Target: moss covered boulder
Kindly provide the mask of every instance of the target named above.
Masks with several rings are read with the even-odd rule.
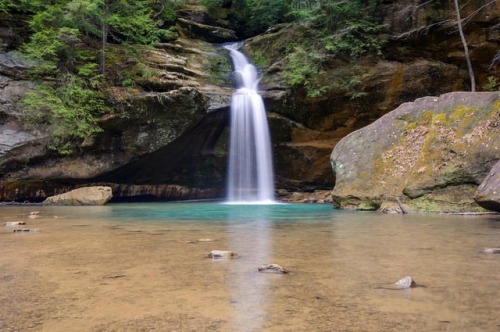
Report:
[[[411,103],[406,103],[381,118],[372,124],[348,135],[337,144],[331,155],[331,164],[336,177],[336,183],[333,192],[334,205],[339,208],[348,208],[364,210],[376,210],[391,203],[400,210],[408,211],[457,212],[483,210],[473,198],[476,190],[495,164],[500,158],[500,94],[496,92],[470,93],[466,92],[455,92],[436,97],[421,98]]]

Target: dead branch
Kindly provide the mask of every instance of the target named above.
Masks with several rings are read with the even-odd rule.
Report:
[[[495,56],[494,56],[490,65],[488,68],[488,70],[494,69],[493,68],[493,67],[500,63],[500,51],[498,51]]]

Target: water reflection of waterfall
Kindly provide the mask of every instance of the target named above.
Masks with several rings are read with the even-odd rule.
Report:
[[[227,198],[229,202],[247,203],[254,202],[272,202],[274,198],[274,184],[270,136],[265,109],[262,98],[257,91],[259,79],[256,69],[237,48],[239,44],[232,44],[225,47],[230,50],[230,53],[233,61],[238,87],[232,97],[231,110],[231,125]]]
[[[233,268],[229,270],[229,290],[233,312],[231,318],[231,331],[262,331],[269,310],[268,306],[272,304],[269,288],[269,283],[273,276],[258,272],[258,267],[263,264],[271,262],[273,257],[272,236],[272,221],[268,218],[272,212],[271,205],[253,206],[246,206],[232,211],[228,217],[229,222],[228,227],[230,238],[230,248],[239,253],[241,257],[232,261]],[[249,212],[243,222],[241,217],[245,211]],[[248,215],[254,216],[248,221]]]

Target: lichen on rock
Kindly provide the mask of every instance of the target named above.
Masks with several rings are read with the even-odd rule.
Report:
[[[413,103],[405,103],[392,112],[384,116],[372,124],[349,135],[339,142],[332,153],[331,161],[336,180],[333,197],[336,206],[340,208],[371,209],[376,210],[385,202],[400,198],[408,207],[410,211],[455,212],[468,211],[481,211],[482,209],[473,199],[474,192],[490,170],[500,157],[500,102],[498,93],[477,93],[457,92],[435,97],[420,98]]]

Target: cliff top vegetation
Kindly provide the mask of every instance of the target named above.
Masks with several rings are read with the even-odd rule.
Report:
[[[351,61],[356,74],[355,59],[363,56],[379,56],[384,43],[391,33],[379,9],[383,2],[379,0],[360,1],[324,0],[200,0],[196,1],[180,0],[0,0],[0,17],[26,21],[30,32],[17,51],[32,63],[31,78],[39,86],[26,96],[23,104],[27,118],[34,125],[46,125],[52,128],[52,148],[59,154],[69,154],[87,137],[101,130],[99,126],[99,116],[114,111],[112,86],[134,90],[136,80],[154,74],[143,65],[138,50],[174,40],[179,36],[178,15],[179,11],[193,6],[200,7],[218,24],[235,31],[240,39],[244,39],[266,32],[271,27],[281,23],[291,23],[302,26],[308,31],[298,39],[288,41],[281,56],[285,58],[284,75],[289,85],[305,87],[309,97],[318,97],[328,88],[322,84],[321,75],[325,59],[343,57]],[[435,6],[437,15],[429,21],[444,24],[450,16],[443,8],[449,8],[445,1],[434,0],[418,6]],[[360,95],[356,88],[363,75],[359,73],[344,82],[339,82],[353,99]],[[407,33],[420,33],[409,28],[403,32],[398,32],[400,38],[405,38]],[[121,64],[133,58],[134,65],[125,69]],[[485,2],[481,10],[494,4],[494,0]]]

